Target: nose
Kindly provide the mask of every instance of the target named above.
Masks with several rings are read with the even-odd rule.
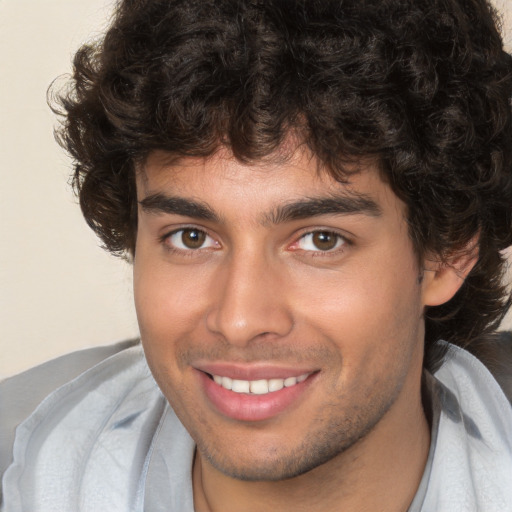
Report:
[[[293,324],[293,318],[286,304],[282,275],[279,271],[278,265],[274,265],[261,255],[245,253],[234,255],[217,273],[212,293],[213,302],[206,319],[208,329],[224,338],[230,344],[242,347],[254,340],[262,337],[277,338],[285,336],[291,331]]]

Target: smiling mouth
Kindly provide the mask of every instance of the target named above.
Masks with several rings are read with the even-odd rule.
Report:
[[[216,384],[225,389],[237,393],[246,394],[263,395],[279,391],[284,388],[292,387],[306,380],[312,373],[307,373],[294,377],[251,380],[253,381],[246,380],[234,379],[224,376],[207,374]]]
[[[204,364],[201,369],[196,369],[196,374],[208,401],[221,415],[236,421],[249,422],[264,421],[285,413],[289,408],[300,403],[309,396],[308,392],[321,371],[302,368],[293,369],[289,367],[279,368],[269,366],[251,367],[229,364],[218,363],[218,364]]]

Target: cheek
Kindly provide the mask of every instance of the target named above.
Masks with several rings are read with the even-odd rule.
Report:
[[[158,373],[158,368],[170,369],[178,359],[177,354],[192,336],[192,332],[202,325],[201,320],[204,303],[204,288],[205,279],[200,273],[169,265],[164,262],[148,257],[141,251],[134,262],[134,290],[135,304],[142,342],[149,363],[154,373]]]
[[[382,367],[386,360],[392,364],[395,357],[402,358],[414,348],[416,342],[421,339],[422,325],[421,288],[418,283],[416,267],[412,261],[392,263],[394,258],[387,258],[379,263],[360,265],[359,269],[347,266],[345,270],[332,274],[330,278],[317,283],[312,292],[305,296],[300,307],[308,321],[316,331],[320,331],[342,354],[346,364],[355,369],[375,370],[376,366]]]
[[[199,266],[180,266],[168,264],[161,258],[152,258],[143,253],[137,255],[134,265],[134,287],[135,303],[139,321],[145,328],[168,324],[178,328],[185,327],[184,323],[188,317],[193,316],[195,312],[201,308],[201,299],[204,295],[204,286],[206,281],[203,269]]]

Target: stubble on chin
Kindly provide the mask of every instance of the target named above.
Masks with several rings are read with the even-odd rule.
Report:
[[[213,438],[206,435],[204,439],[197,439],[197,448],[202,459],[216,469],[228,477],[243,481],[258,482],[276,482],[298,477],[316,469],[340,457],[370,434],[395,401],[398,391],[386,399],[382,396],[366,409],[356,408],[349,414],[340,414],[340,411],[323,411],[327,417],[319,417],[310,423],[315,426],[296,445],[287,448],[283,452],[283,446],[277,444],[265,448],[266,455],[246,461],[237,454],[229,454],[221,452],[218,445],[208,441]],[[247,433],[247,445],[250,453],[250,433]],[[325,406],[326,410],[335,406]]]

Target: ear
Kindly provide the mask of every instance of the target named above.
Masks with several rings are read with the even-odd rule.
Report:
[[[425,258],[424,263],[424,268],[421,287],[422,285],[423,304],[426,306],[435,306],[443,304],[449,301],[457,292],[462,285],[465,279],[476,263],[479,255],[478,246],[478,238],[474,237],[463,251],[459,251],[440,262]]]

